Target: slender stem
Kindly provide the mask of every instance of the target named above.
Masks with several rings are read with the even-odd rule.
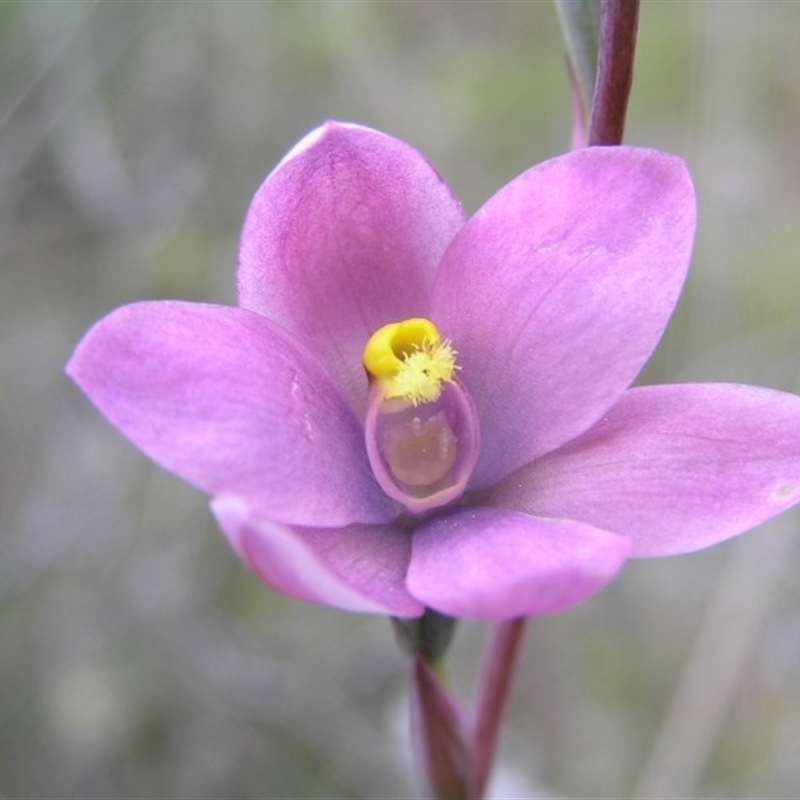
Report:
[[[628,99],[632,82],[634,54],[638,22],[639,0],[601,0],[600,13],[600,29],[597,73],[589,138],[589,145],[616,145],[622,143]]]
[[[413,663],[411,705],[412,738],[416,757],[434,797],[438,800],[471,800],[475,797],[472,781],[472,766],[470,746],[464,714],[451,697],[435,667],[420,654],[415,654]]]
[[[473,735],[474,785],[477,800],[484,797],[496,748],[498,736],[524,631],[527,618],[518,618],[501,622],[494,627],[481,670]]]

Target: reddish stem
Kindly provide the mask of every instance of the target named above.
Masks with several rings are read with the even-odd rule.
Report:
[[[425,778],[437,800],[472,800],[475,796],[472,784],[472,767],[470,747],[464,716],[424,656],[417,654],[414,658],[412,677],[411,712],[412,738],[418,761],[424,771]]]
[[[475,798],[479,799],[484,797],[497,744],[497,740],[527,618],[518,618],[501,622],[494,627],[481,670],[473,737],[473,760]]]
[[[632,82],[635,46],[638,23],[639,0],[601,0],[597,79],[595,88],[589,137],[589,145],[617,145],[622,142],[628,100]]]

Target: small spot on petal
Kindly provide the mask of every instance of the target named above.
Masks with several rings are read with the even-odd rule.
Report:
[[[294,376],[291,381],[290,392],[292,398],[296,400],[300,398],[301,392],[298,376]]]
[[[771,493],[771,499],[776,502],[785,503],[793,499],[798,492],[798,485],[790,482],[783,482],[774,487]]]

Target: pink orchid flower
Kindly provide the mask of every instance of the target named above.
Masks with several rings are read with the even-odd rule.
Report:
[[[365,127],[330,122],[302,139],[257,191],[245,221],[238,261],[238,307],[170,301],[136,303],[116,310],[86,333],[67,370],[109,421],[156,462],[213,496],[211,508],[234,549],[268,587],[295,597],[349,610],[415,617],[427,607],[452,616],[497,619],[560,611],[585,599],[612,579],[629,556],[653,557],[694,551],[738,535],[800,500],[800,397],[756,387],[712,384],[629,387],[659,341],[675,305],[689,265],[695,222],[694,190],[683,162],[665,153],[629,147],[582,149],[535,166],[506,185],[470,219],[434,169],[409,145]]]

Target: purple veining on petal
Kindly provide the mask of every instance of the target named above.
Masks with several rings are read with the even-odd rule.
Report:
[[[688,268],[694,231],[695,205],[692,184],[683,161],[666,154],[631,147],[591,148],[565,155],[531,168],[498,191],[461,229],[446,252],[432,291],[431,320],[458,346],[461,379],[468,385],[482,422],[483,450],[472,485],[484,488],[585,431],[615,402],[641,369],[667,325]]]
[[[241,237],[237,280],[240,305],[273,319],[316,354],[324,362],[355,409],[362,411],[367,388],[360,360],[361,351],[369,336],[386,322],[427,314],[431,287],[442,255],[465,219],[459,203],[433,167],[414,148],[395,138],[362,126],[329,122],[303,139],[268,176],[255,195],[248,210]]]

